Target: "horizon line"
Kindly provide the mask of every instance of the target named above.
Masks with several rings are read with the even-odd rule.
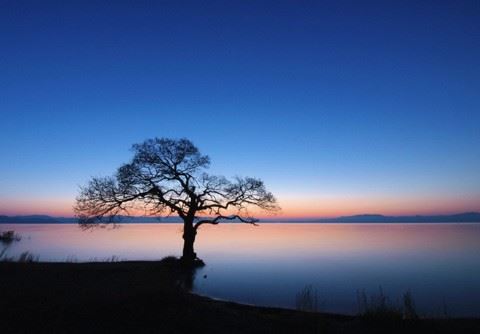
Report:
[[[446,213],[414,214],[393,214],[371,213],[359,213],[346,215],[328,216],[260,216],[256,219],[263,220],[273,220],[277,219],[281,220],[290,219],[306,220],[325,219],[335,219],[347,217],[366,216],[398,217],[415,217],[438,216],[449,216],[467,214],[480,214],[480,211],[473,210],[469,211],[466,211]],[[67,218],[71,219],[77,217],[74,215],[61,215],[39,214],[18,214],[12,215],[1,213],[0,212],[0,216],[13,217],[18,217],[41,216],[55,218]],[[116,215],[120,217],[145,218],[180,218],[176,215],[164,216],[160,215]],[[201,216],[204,217],[209,217],[207,216]]]

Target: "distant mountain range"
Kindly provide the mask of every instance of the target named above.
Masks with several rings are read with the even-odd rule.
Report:
[[[463,213],[448,215],[433,215],[423,216],[419,215],[409,216],[387,216],[375,214],[367,214],[348,216],[326,219],[319,219],[315,221],[322,222],[360,223],[368,222],[373,223],[412,223],[421,222],[430,223],[457,222],[480,222],[480,212],[466,212],[468,213]]]
[[[10,216],[0,215],[0,224],[68,224],[77,223],[78,219],[74,217],[54,217],[46,215],[36,215],[14,216]],[[118,216],[119,222],[124,223],[150,223],[154,222],[169,223],[174,223],[181,222],[180,218],[176,217],[159,217],[137,216]]]
[[[277,222],[281,223],[292,222],[315,223],[452,223],[475,222],[480,222],[480,212],[469,212],[450,215],[440,215],[422,216],[418,215],[412,216],[387,216],[376,214],[367,214],[348,216],[344,216],[333,218],[292,219],[278,218],[263,219],[262,222]],[[0,215],[0,224],[71,224],[77,222],[77,218],[71,217],[55,217],[44,215],[10,216]],[[181,222],[180,217],[170,217],[160,218],[144,216],[137,216],[133,217],[127,216],[120,216],[120,223],[149,223],[153,222],[166,223],[177,223]]]

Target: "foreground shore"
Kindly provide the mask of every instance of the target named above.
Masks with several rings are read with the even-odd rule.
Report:
[[[167,259],[162,261],[152,262],[72,263],[28,263],[0,262],[0,332],[5,333],[209,333],[382,333],[480,333],[480,319],[423,319],[419,320],[367,319],[360,317],[326,314],[317,314],[283,309],[248,306],[234,303],[217,301],[189,293],[184,287],[192,283],[192,272],[181,268],[175,260]]]

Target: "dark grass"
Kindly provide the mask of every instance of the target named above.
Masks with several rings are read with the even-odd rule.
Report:
[[[0,232],[0,242],[5,244],[9,244],[15,241],[17,241],[21,240],[21,239],[20,235],[16,234],[13,230],[8,230],[10,231],[6,231]]]
[[[59,263],[29,263],[7,262],[0,263],[0,333],[7,333],[480,333],[480,321],[473,319],[399,319],[376,321],[371,318],[325,314],[273,308],[256,307],[227,302],[216,301],[188,293],[185,289],[192,281],[193,269],[184,267],[175,258],[168,258],[162,261],[150,262]]]

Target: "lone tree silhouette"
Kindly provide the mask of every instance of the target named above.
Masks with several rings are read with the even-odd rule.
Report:
[[[86,187],[82,187],[74,208],[80,224],[83,228],[102,226],[116,222],[117,215],[134,213],[141,209],[148,215],[161,216],[178,215],[183,221],[183,236],[184,242],[182,260],[192,264],[197,258],[194,248],[195,239],[199,227],[205,224],[218,224],[223,221],[239,221],[245,223],[254,224],[259,220],[249,215],[249,209],[256,207],[268,211],[275,211],[279,209],[275,197],[267,191],[262,180],[249,177],[243,178],[237,177],[231,181],[222,176],[209,175],[205,171],[210,165],[209,157],[201,154],[191,141],[184,139],[152,138],[140,144],[134,144],[132,148],[134,155],[130,162],[121,166],[113,177],[96,177],[91,179]]]

